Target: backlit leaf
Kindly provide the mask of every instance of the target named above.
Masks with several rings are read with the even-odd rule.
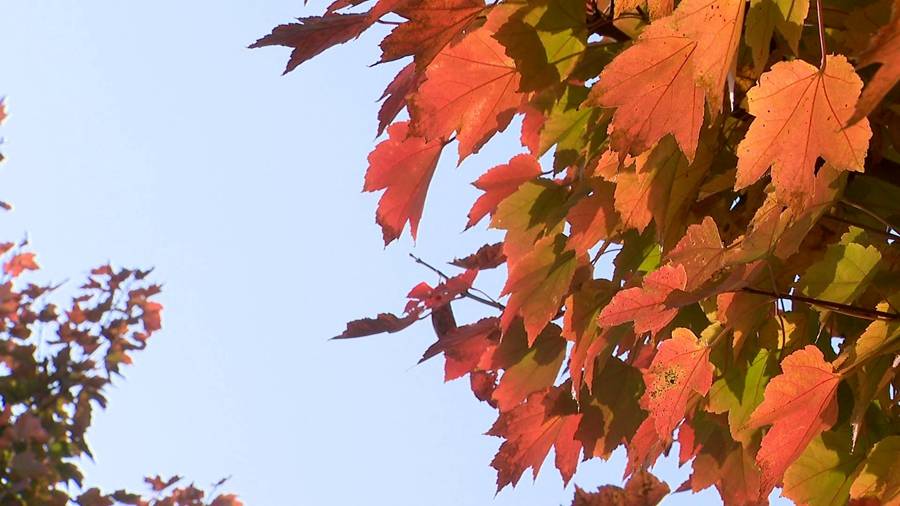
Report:
[[[736,189],[744,188],[758,180],[771,166],[773,181],[780,200],[785,203],[800,203],[813,187],[815,165],[819,156],[839,170],[862,171],[871,132],[867,120],[862,120],[850,127],[845,126],[852,115],[862,84],[849,62],[842,56],[828,56],[824,72],[801,60],[778,63],[768,72],[761,76],[759,84],[748,92],[749,111],[755,118],[747,134],[738,147],[738,157]]]
[[[766,387],[763,401],[753,412],[748,422],[748,429],[771,424],[772,426],[763,438],[761,447],[757,455],[757,460],[763,472],[761,491],[765,495],[777,485],[786,469],[801,455],[811,440],[836,423],[837,405],[836,392],[840,377],[824,359],[822,353],[812,344],[782,359],[781,365],[783,373],[773,378]]]

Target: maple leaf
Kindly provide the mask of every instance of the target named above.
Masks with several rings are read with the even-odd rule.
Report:
[[[8,116],[6,109],[5,100],[6,99],[0,98],[0,126],[5,121]]]
[[[797,504],[824,505],[843,505],[848,503],[850,490],[857,467],[863,459],[863,455],[853,455],[849,452],[850,444],[850,430],[845,430],[825,432],[810,441],[805,450],[785,472],[782,495],[792,500]]]
[[[565,250],[565,235],[545,238],[535,244],[532,252],[510,266],[508,277],[501,294],[510,296],[501,318],[501,326],[505,333],[519,316],[523,319],[530,345],[555,316],[569,287],[578,262],[578,257],[574,252]]]
[[[284,71],[286,75],[304,62],[314,57],[330,47],[347,42],[357,37],[375,21],[366,12],[355,14],[334,14],[323,16],[315,16],[298,19],[299,23],[283,24],[274,28],[271,33],[251,44],[249,48],[258,48],[277,45],[294,48]]]
[[[396,9],[396,13],[408,19],[405,23],[398,25],[381,43],[382,55],[381,62],[391,61],[407,56],[413,56],[418,69],[424,69],[448,45],[457,40],[484,10],[485,5],[483,0],[422,0],[409,2]]]
[[[734,440],[749,445],[756,430],[747,428],[747,423],[752,413],[763,400],[764,388],[776,372],[776,362],[771,354],[764,348],[759,350],[748,360],[737,362],[719,379],[712,385],[709,395],[708,411],[716,413],[728,413],[728,419],[730,432]]]
[[[646,419],[645,413],[639,405],[643,383],[640,371],[616,358],[610,357],[590,381],[590,395],[581,395],[580,404],[584,413],[583,423],[576,436],[583,444],[585,459],[595,457],[608,458],[623,442],[632,440],[641,423]]]
[[[478,273],[478,270],[468,270],[464,273],[447,279],[433,288],[424,282],[417,285],[411,290],[407,296],[410,300],[407,305],[406,311],[411,312],[416,310],[433,309],[439,308],[447,305],[453,300],[466,293],[471,287]]]
[[[667,265],[651,273],[644,278],[642,287],[627,288],[615,294],[608,305],[601,312],[599,316],[600,324],[609,327],[633,321],[636,334],[641,334],[645,332],[657,333],[675,317],[678,309],[668,308],[664,303],[669,294],[674,290],[684,290],[687,282],[686,272],[683,266],[679,265],[675,266]]]
[[[384,100],[378,114],[379,123],[378,128],[377,135],[380,136],[388,126],[407,105],[407,95],[420,86],[422,79],[422,75],[415,71],[415,66],[411,63],[402,69],[387,87],[381,96],[381,100]]]
[[[748,92],[749,112],[755,117],[747,134],[738,147],[737,177],[734,189],[742,189],[755,182],[771,167],[773,180],[779,200],[785,203],[801,203],[813,188],[815,163],[820,156],[837,169],[862,172],[871,134],[867,119],[845,127],[853,111],[862,83],[844,56],[827,56],[824,72],[801,60],[778,63],[760,77],[760,83]]]
[[[692,463],[692,473],[690,477],[677,491],[691,490],[697,492],[713,485],[717,488],[725,505],[735,505],[760,506],[767,505],[768,501],[760,498],[759,491],[760,472],[756,465],[752,455],[740,445],[724,451],[717,449],[712,453],[701,453],[695,457]]]
[[[602,486],[595,492],[588,493],[576,486],[576,491],[572,506],[652,506],[658,504],[670,491],[668,485],[646,470],[639,470],[631,476],[624,488],[611,485]]]
[[[892,321],[877,320],[870,323],[852,345],[846,347],[834,362],[835,366],[842,370],[847,369],[860,364],[882,354],[889,354],[897,348],[900,337],[900,322]],[[878,309],[887,312],[891,307],[887,304],[880,304]]]
[[[570,480],[576,468],[581,450],[581,445],[574,436],[583,415],[577,413],[577,406],[561,385],[530,394],[525,403],[508,412],[502,412],[487,434],[505,439],[491,464],[498,472],[497,485],[498,491],[510,484],[516,485],[524,472],[531,467],[535,479],[551,447],[556,449],[556,466],[566,483]]]
[[[601,280],[593,280],[584,283],[573,293],[566,298],[563,319],[563,335],[566,339],[575,343],[570,355],[569,366],[577,399],[580,392],[583,378],[589,389],[593,377],[595,357],[607,346],[612,345],[614,341],[611,335],[612,329],[601,329],[597,317],[603,306],[607,304],[615,288],[612,284]]]
[[[425,198],[441,152],[445,144],[439,139],[428,141],[410,134],[407,122],[399,122],[388,128],[389,138],[379,144],[368,156],[369,166],[367,171],[363,191],[370,191],[386,190],[379,201],[375,219],[382,228],[385,245],[399,237],[406,223],[409,222],[412,238],[416,238],[418,226],[424,208]]]
[[[495,243],[493,244],[487,244],[481,247],[474,253],[466,257],[455,259],[449,263],[460,268],[482,270],[495,268],[507,262],[502,250],[503,243]]]
[[[429,140],[449,137],[453,132],[457,132],[459,161],[476,151],[497,132],[504,130],[525,98],[524,94],[518,92],[520,78],[512,59],[504,54],[503,48],[485,26],[470,33],[457,44],[444,48],[428,66],[425,72],[425,82],[410,97],[410,111],[413,131]]]
[[[881,255],[875,246],[864,246],[858,242],[865,242],[862,229],[851,227],[838,244],[830,245],[822,259],[811,266],[802,276],[799,287],[803,294],[823,300],[840,303],[851,303],[866,289],[876,275]]]
[[[762,495],[767,495],[781,479],[787,467],[800,456],[811,440],[835,423],[837,416],[836,390],[841,378],[824,359],[823,353],[811,344],[781,360],[782,374],[773,378],[766,387],[763,401],[754,411],[748,421],[749,429],[771,424],[772,426],[763,438],[757,457],[757,461],[763,473],[761,485]]]
[[[761,73],[765,66],[769,57],[771,39],[776,29],[782,35],[794,54],[798,54],[799,43],[803,27],[803,23],[807,16],[809,9],[809,0],[750,0],[750,4],[746,19],[745,41],[751,49],[755,70]]]
[[[27,270],[37,270],[40,268],[36,261],[36,255],[32,252],[24,252],[15,255],[3,264],[3,271],[9,276],[13,278],[18,277],[23,272]]]
[[[499,346],[494,352],[491,365],[493,369],[505,369],[497,387],[493,392],[492,397],[501,412],[512,409],[524,400],[530,394],[553,385],[556,379],[565,356],[566,342],[560,335],[560,327],[549,324],[530,346],[523,328],[518,323],[504,333]]]
[[[495,37],[506,49],[506,54],[514,59],[522,76],[520,88],[524,91],[532,91],[552,86],[568,77],[578,62],[578,57],[586,50],[588,31],[585,22],[584,3],[578,0],[541,0],[527,3],[510,16],[508,20],[496,31]]]
[[[651,366],[644,373],[646,389],[641,401],[643,406],[649,411],[657,432],[661,438],[669,438],[677,425],[685,416],[688,402],[694,395],[704,396],[708,393],[712,383],[713,367],[709,360],[710,350],[689,329],[678,328],[672,331],[672,337],[661,344]]]
[[[655,428],[653,419],[647,416],[627,443],[627,455],[628,461],[626,466],[625,475],[629,476],[653,464],[663,453],[667,451],[671,443],[671,439],[660,438]]]
[[[344,332],[332,339],[341,339],[361,337],[382,333],[393,333],[398,332],[410,326],[418,320],[418,314],[411,314],[401,317],[388,313],[381,313],[375,318],[365,318],[348,322]]]
[[[615,177],[615,206],[625,227],[631,227],[641,232],[654,220],[659,241],[668,250],[683,232],[690,204],[696,199],[701,183],[708,169],[710,158],[707,154],[707,150],[702,143],[694,162],[690,163],[679,150],[674,138],[666,136],[650,151],[634,158],[634,170],[620,170]]]
[[[629,11],[633,11],[647,3],[649,9],[651,18],[654,20],[670,15],[674,7],[674,0],[618,0],[614,5],[617,18],[623,13]]]
[[[601,73],[600,80],[592,90],[587,104],[617,108],[610,125],[610,147],[621,155],[639,155],[668,134],[672,134],[688,160],[693,161],[701,125],[704,119],[704,100],[708,101],[711,113],[716,114],[721,110],[726,78],[733,65],[740,36],[739,20],[743,19],[744,2],[739,0],[684,0],[672,15],[650,25],[641,35],[637,43],[617,56]]]
[[[894,0],[893,14],[890,22],[879,31],[872,40],[868,49],[858,56],[858,67],[862,68],[877,63],[882,63],[863,91],[857,103],[856,108],[848,123],[852,124],[868,116],[900,80],[900,25],[900,1]]]
[[[541,175],[541,167],[536,158],[526,154],[515,155],[507,164],[502,164],[494,167],[481,176],[472,184],[485,193],[478,198],[469,212],[466,228],[470,228],[479,222],[485,216],[494,212],[501,201],[514,193],[524,183]]]
[[[473,371],[485,357],[489,355],[500,339],[499,318],[485,318],[473,324],[461,326],[439,337],[438,341],[426,350],[419,362],[420,363],[440,353],[445,355],[445,381],[453,380]]]
[[[161,329],[161,312],[163,307],[159,302],[148,301],[142,304],[142,319],[144,327],[147,332],[153,332]]]
[[[900,436],[889,436],[876,443],[865,459],[865,464],[853,482],[850,489],[850,496],[855,499],[874,498],[882,505],[896,504],[900,497],[900,454]]]
[[[556,182],[543,179],[536,179],[523,184],[511,195],[501,202],[492,218],[491,227],[507,230],[503,245],[503,252],[510,268],[523,258],[533,252],[535,243],[546,237],[554,237],[563,232],[568,192],[566,188]]]
[[[618,223],[618,216],[615,210],[614,201],[615,186],[602,180],[591,184],[592,191],[591,195],[581,200],[569,210],[566,218],[570,225],[570,236],[566,247],[579,253],[584,253],[602,239],[610,238]]]
[[[237,496],[233,494],[223,494],[215,497],[209,506],[244,506],[243,502],[239,500]]]
[[[685,235],[667,256],[673,264],[679,264],[683,266],[689,281],[685,288],[686,291],[692,291],[714,276],[724,265],[725,248],[721,240],[715,220],[707,215],[701,223],[689,226]]]
[[[696,44],[690,63],[694,76],[695,82],[705,89],[709,109],[714,117],[721,111],[728,73],[734,71],[737,50],[741,39],[741,25],[743,21],[746,4],[745,0],[682,0],[670,17],[666,18],[676,30]]]
[[[587,105],[616,108],[610,126],[610,147],[621,155],[638,155],[649,149],[667,134],[672,134],[688,159],[692,159],[697,147],[697,140],[704,115],[704,90],[696,84],[688,62],[697,44],[681,35],[665,23],[652,23],[641,35],[637,43],[621,53],[604,69],[589,95]]]

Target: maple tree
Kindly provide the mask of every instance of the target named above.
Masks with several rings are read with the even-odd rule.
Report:
[[[149,280],[150,270],[115,268],[107,264],[93,269],[71,298],[63,295],[64,285],[36,284],[25,279],[40,268],[36,254],[28,250],[26,242],[0,242],[0,505],[95,506],[131,505],[140,506],[241,506],[242,502],[233,494],[214,494],[223,481],[205,491],[175,476],[165,479],[158,476],[145,478],[150,494],[137,494],[122,490],[104,494],[97,487],[86,488],[78,463],[85,457],[93,458],[86,436],[95,410],[106,406],[105,390],[123,367],[132,363],[132,355],[146,347],[148,339],[161,328],[162,305],[154,299],[162,288]],[[0,125],[6,117],[5,103],[0,99]]]
[[[252,45],[293,47],[286,73],[328,47],[351,40],[378,23],[387,26],[380,62],[405,61],[383,95],[377,130],[389,134],[369,155],[364,191],[383,191],[375,214],[387,244],[398,238],[408,222],[415,238],[439,158],[453,141],[461,164],[520,116],[522,150],[473,181],[482,194],[470,207],[466,230],[490,216],[489,227],[504,232],[504,240],[450,263],[465,271],[450,276],[416,258],[440,276],[441,284],[415,286],[404,311],[350,322],[338,339],[399,331],[430,316],[437,338],[422,360],[444,354],[446,381],[468,376],[475,396],[498,410],[498,419],[488,434],[504,439],[493,462],[499,488],[516,484],[529,467],[536,476],[552,448],[562,480],[569,482],[581,459],[606,458],[619,446],[627,451],[626,486],[576,491],[573,505],[656,503],[670,491],[647,471],[678,442],[678,459],[693,472],[677,491],[716,489],[726,505],[765,504],[774,488],[798,504],[900,504],[900,375],[900,91],[900,0],[414,0],[335,0],[323,14],[278,27]],[[499,301],[475,289],[478,271],[506,266],[507,277]],[[478,322],[457,323],[452,302],[465,298],[483,303],[487,314]],[[611,260],[613,273],[603,276],[597,264]]]

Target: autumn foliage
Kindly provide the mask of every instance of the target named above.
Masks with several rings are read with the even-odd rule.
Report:
[[[137,494],[122,490],[106,493],[86,485],[79,465],[83,458],[93,458],[86,436],[96,409],[106,407],[105,391],[125,365],[131,365],[133,355],[146,347],[149,338],[161,328],[162,305],[154,299],[160,292],[160,286],[149,281],[150,270],[112,268],[109,264],[92,269],[80,286],[37,284],[26,280],[40,268],[36,255],[24,242],[0,242],[0,504],[7,506],[111,506],[119,504],[141,506],[242,506],[233,494],[211,494],[191,484],[184,484],[179,476],[163,479],[158,476],[144,479],[151,493]],[[0,124],[6,116],[4,104],[0,100]]]
[[[900,409],[897,392],[900,361],[900,93],[900,0],[499,0],[337,0],[321,15],[278,26],[251,47],[286,46],[293,49],[286,72],[335,44],[349,41],[379,22],[388,26],[379,63],[405,61],[384,93],[377,130],[388,134],[369,155],[364,191],[383,191],[375,215],[388,244],[408,226],[415,238],[431,181],[441,155],[465,161],[520,116],[522,150],[473,181],[482,194],[471,206],[465,228],[483,223],[506,234],[504,240],[451,263],[463,271],[444,275],[440,284],[414,287],[404,312],[350,322],[340,339],[401,330],[430,315],[438,338],[422,359],[444,354],[447,380],[468,376],[475,396],[498,409],[498,419],[488,433],[504,440],[493,462],[500,488],[517,483],[529,467],[536,476],[552,448],[562,480],[568,482],[582,459],[605,458],[622,445],[628,457],[625,486],[576,491],[574,505],[657,503],[669,490],[646,471],[678,441],[678,459],[693,470],[680,492],[714,487],[728,505],[765,504],[775,487],[798,504],[900,504]],[[507,277],[499,302],[476,290],[478,272],[505,266]],[[485,319],[457,323],[450,307],[461,297],[484,303]],[[612,260],[611,275],[601,276],[597,264]]]

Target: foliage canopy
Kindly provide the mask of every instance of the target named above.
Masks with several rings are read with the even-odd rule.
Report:
[[[414,238],[439,158],[453,141],[461,163],[522,114],[521,151],[473,182],[483,193],[469,211],[467,229],[490,215],[489,226],[505,232],[505,239],[452,263],[464,271],[412,289],[404,312],[350,322],[340,339],[399,331],[430,315],[438,338],[422,359],[444,354],[447,380],[468,376],[475,396],[497,408],[499,416],[489,433],[505,440],[493,461],[499,489],[516,484],[529,467],[536,474],[552,448],[563,481],[571,479],[580,459],[605,458],[621,444],[628,450],[627,486],[575,492],[574,505],[656,503],[669,489],[646,471],[678,439],[680,460],[694,471],[680,491],[716,487],[726,505],[762,504],[776,486],[797,504],[900,504],[900,414],[897,395],[900,342],[900,181],[900,104],[895,86],[900,76],[900,0],[497,0],[337,0],[322,14],[277,27],[250,47],[279,45],[293,48],[286,73],[333,45],[350,41],[378,22],[394,26],[381,43],[381,62],[407,61],[384,92],[378,130],[388,134],[371,152],[364,191],[383,191],[375,214],[387,245],[408,225]],[[503,304],[474,289],[478,272],[506,265]],[[483,302],[490,314],[476,322],[457,324],[451,302],[464,297]],[[613,257],[613,275],[601,278],[594,267],[605,254]],[[394,121],[405,108],[410,119]]]

